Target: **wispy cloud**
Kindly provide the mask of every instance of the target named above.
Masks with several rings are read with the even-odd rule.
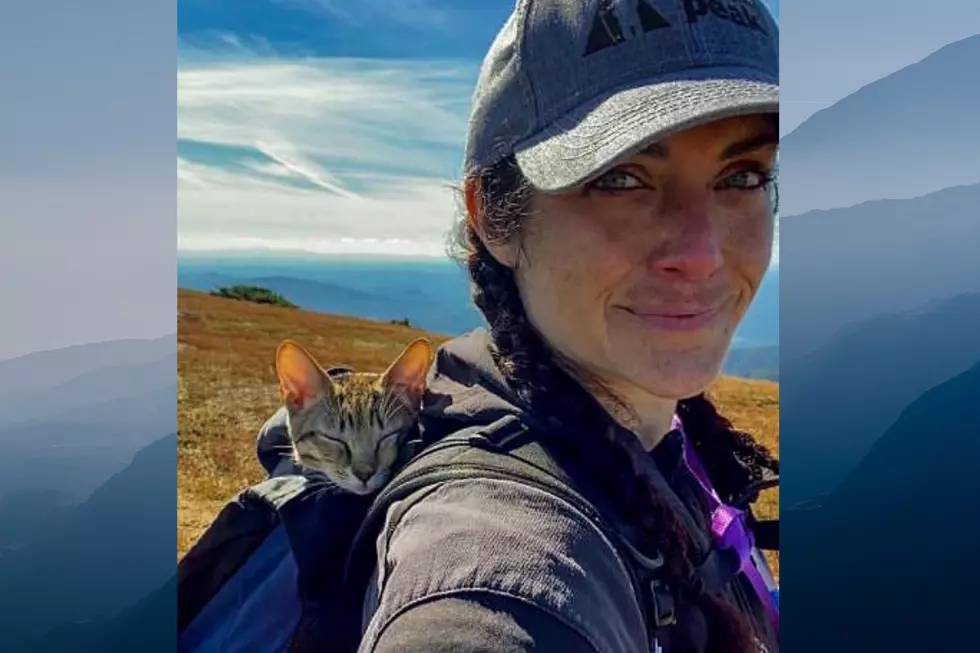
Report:
[[[384,189],[370,195],[352,197],[310,189],[292,188],[267,180],[250,178],[216,169],[182,162],[177,165],[182,187],[178,199],[178,248],[182,250],[257,249],[282,250],[304,250],[323,253],[384,253],[441,256],[445,250],[445,238],[454,218],[455,197],[449,185],[430,179],[383,175]]]
[[[178,120],[179,248],[184,249],[226,248],[232,243],[264,243],[268,246],[352,250],[375,247],[379,252],[411,242],[411,251],[439,253],[453,214],[454,200],[446,185],[457,176],[465,134],[468,101],[477,68],[448,61],[404,61],[327,58],[298,60],[270,56],[248,57],[240,42],[223,56],[185,50],[178,74]]]

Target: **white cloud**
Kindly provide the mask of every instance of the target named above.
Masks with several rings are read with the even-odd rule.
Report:
[[[178,138],[204,144],[206,156],[186,154],[178,159],[179,249],[226,249],[242,243],[261,243],[278,249],[299,244],[308,249],[383,253],[393,249],[440,253],[455,209],[454,198],[445,186],[457,177],[465,136],[467,107],[477,68],[450,62],[335,59],[282,60],[271,57],[247,58],[242,50],[220,57],[184,49],[178,76]]]
[[[437,174],[447,173],[446,156],[426,151],[426,146],[461,151],[466,132],[467,107],[476,69],[439,61],[404,62],[336,59],[294,61],[263,59],[213,63],[181,68],[178,73],[178,133],[180,138],[237,146],[253,147],[261,144],[272,150],[327,157],[366,166],[400,164]]]
[[[178,169],[182,187],[178,197],[178,250],[258,249],[297,250],[326,253],[367,253],[438,256],[444,254],[446,235],[453,224],[455,201],[452,189],[431,179],[384,177],[386,191],[370,196],[349,196],[307,189],[285,187],[270,181],[252,179],[179,161]]]

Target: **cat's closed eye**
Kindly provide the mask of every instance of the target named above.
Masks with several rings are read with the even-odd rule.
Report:
[[[311,432],[303,435],[304,439],[308,437],[325,454],[339,464],[345,464],[352,458],[348,444],[343,440],[318,432]]]
[[[384,448],[398,445],[402,434],[402,430],[398,429],[382,436],[375,445],[375,456]]]

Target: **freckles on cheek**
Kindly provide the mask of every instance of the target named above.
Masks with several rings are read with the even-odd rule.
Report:
[[[576,198],[562,198],[547,206],[548,217],[529,229],[526,243],[530,266],[528,277],[535,277],[535,291],[549,296],[537,298],[539,305],[549,305],[551,311],[566,314],[573,310],[580,314],[601,300],[607,286],[614,285],[623,275],[622,270],[630,267],[631,249],[636,247],[637,235],[630,220],[624,219],[600,203]]]
[[[768,215],[758,215],[731,221],[727,236],[728,244],[727,249],[735,255],[742,265],[764,268],[770,259],[774,238],[774,220]]]

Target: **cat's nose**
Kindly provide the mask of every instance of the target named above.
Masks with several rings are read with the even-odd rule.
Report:
[[[363,482],[369,481],[374,474],[374,469],[353,468],[352,471],[354,476]]]

